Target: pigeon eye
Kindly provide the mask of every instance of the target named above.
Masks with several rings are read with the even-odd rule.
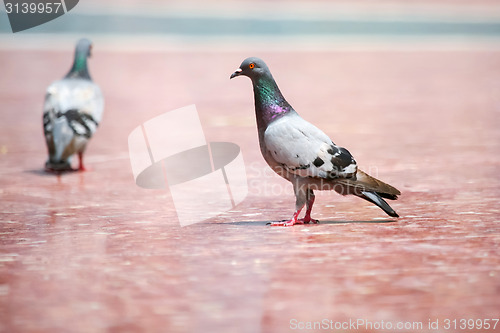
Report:
[[[255,66],[254,62],[253,64],[252,62],[249,66],[250,69],[253,69]]]

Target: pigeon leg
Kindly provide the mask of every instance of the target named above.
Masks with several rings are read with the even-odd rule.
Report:
[[[83,162],[83,152],[79,152],[78,154],[79,160],[79,165],[78,170],[81,171],[87,171],[87,170],[84,165]]]
[[[313,192],[313,190],[309,189],[307,195],[306,209],[306,213],[303,219],[298,220],[305,224],[311,223],[311,222],[315,224],[319,223],[319,221],[311,218],[311,213],[313,205],[315,200],[315,196]]]
[[[304,188],[298,181],[294,185],[294,190],[296,198],[295,211],[291,219],[287,221],[273,222],[272,221],[271,226],[292,226],[296,224],[302,224],[304,223],[302,219],[299,220],[298,217],[307,200],[309,190]]]

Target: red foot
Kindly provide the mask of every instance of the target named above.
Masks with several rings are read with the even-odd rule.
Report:
[[[297,219],[297,218],[300,213],[301,209],[298,209],[293,215],[291,219],[292,220],[276,222],[271,222],[270,226],[292,226],[296,224],[303,224],[303,221]]]
[[[296,224],[302,224],[304,223],[300,220],[294,219],[296,220],[292,219],[287,221],[271,222],[270,226],[283,226],[287,227],[288,226],[292,226]]]
[[[276,222],[271,222],[270,225],[273,226],[283,226],[287,227],[288,226],[292,226],[298,224],[307,224],[311,223],[318,224],[320,220],[316,220],[309,217],[307,217],[300,219],[296,219],[296,216],[295,216],[290,220],[288,220]]]
[[[91,169],[82,165],[83,166],[79,166],[79,168],[74,171],[77,171],[83,172],[86,171],[91,171]]]
[[[300,213],[301,209],[297,210],[294,214],[292,218],[293,219],[283,221],[275,222],[271,222],[270,225],[273,226],[283,226],[287,227],[288,226],[292,226],[298,224],[310,224],[308,223],[318,224],[320,220],[313,219],[311,218],[310,213],[312,206],[312,202],[309,209],[306,213],[305,217],[301,219],[297,219],[297,218]]]

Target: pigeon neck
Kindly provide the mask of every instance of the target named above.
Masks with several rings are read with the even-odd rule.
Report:
[[[90,74],[89,74],[87,66],[87,55],[85,54],[76,53],[74,61],[71,69],[67,75],[66,74],[66,78],[81,78],[91,80]]]
[[[272,76],[264,76],[257,79],[253,83],[255,104],[256,116],[259,128],[265,128],[273,121],[294,110],[293,109],[290,104],[284,98]]]

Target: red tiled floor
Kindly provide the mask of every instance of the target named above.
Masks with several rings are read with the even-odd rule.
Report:
[[[443,319],[497,318],[500,304],[499,148],[500,138],[500,52],[491,51],[379,52],[259,52],[269,65],[285,96],[303,117],[320,126],[337,143],[350,149],[362,168],[399,188],[404,194],[392,206],[403,216],[399,220],[387,219],[383,212],[356,198],[344,198],[328,192],[318,195],[314,212],[322,224],[273,229],[264,222],[288,218],[294,203],[286,182],[268,173],[262,178],[266,168],[258,150],[250,81],[244,78],[230,81],[229,76],[249,54],[222,52],[149,52],[122,53],[102,51],[97,44],[89,67],[96,82],[100,84],[107,100],[104,119],[86,154],[91,172],[54,176],[41,172],[46,156],[40,121],[45,86],[69,70],[72,52],[24,51],[0,51],[1,76],[0,83],[0,332],[289,332],[291,320],[305,321],[362,319],[395,323],[402,321],[423,322],[425,332],[429,321],[439,320],[443,332]],[[139,124],[159,114],[193,103],[197,106],[208,141],[232,141],[241,146],[249,177],[250,195],[236,209],[210,221],[180,228],[168,193],[160,190],[145,190],[135,186],[128,161],[127,136]]]

